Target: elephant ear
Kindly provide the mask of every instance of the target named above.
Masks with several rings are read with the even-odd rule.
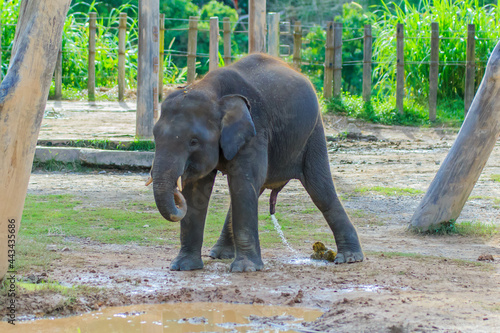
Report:
[[[250,114],[250,105],[248,101],[244,96],[238,95],[229,95],[222,97],[219,101],[223,115],[222,120],[220,144],[225,158],[229,160],[233,159],[236,154],[243,145],[256,135],[256,132],[254,124]]]

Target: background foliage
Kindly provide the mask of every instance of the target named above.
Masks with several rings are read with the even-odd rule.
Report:
[[[465,58],[467,24],[476,24],[476,90],[483,75],[486,62],[499,37],[498,25],[500,14],[498,7],[489,0],[467,0],[463,1],[445,0],[404,0],[386,3],[382,0],[366,0],[334,6],[332,0],[267,0],[268,10],[280,12],[282,20],[293,23],[299,19],[304,27],[302,57],[303,61],[302,72],[309,77],[318,91],[322,92],[326,35],[324,27],[334,14],[339,14],[334,20],[343,23],[343,57],[342,86],[344,93],[341,101],[325,103],[329,109],[374,121],[387,122],[397,118],[392,108],[381,113],[395,95],[396,53],[395,27],[398,22],[405,23],[405,58],[407,109],[418,119],[425,120],[429,70],[431,22],[438,22],[440,26],[440,49],[439,98],[446,108],[458,105],[454,100],[461,100],[464,92]],[[65,96],[72,96],[71,91],[83,92],[87,85],[88,37],[88,20],[90,12],[97,12],[98,20],[96,66],[98,87],[114,87],[117,83],[118,15],[123,12],[128,13],[127,48],[127,81],[129,88],[135,88],[137,72],[137,47],[138,43],[137,24],[138,0],[112,0],[106,1],[84,0],[73,0],[64,29],[63,42],[64,57],[63,66],[63,80]],[[236,9],[234,0],[160,0],[161,11],[167,18],[165,25],[166,66],[164,84],[178,84],[184,82],[186,77],[187,29],[189,16],[199,16],[197,72],[200,77],[208,71],[209,25],[208,19],[213,16],[219,17],[221,24],[224,17],[229,17],[234,31],[232,42],[232,56],[241,57],[247,52],[248,36],[239,32],[247,29],[247,1],[239,1]],[[373,47],[373,106],[365,107],[360,99],[356,99],[362,92],[363,27],[366,23],[373,26],[374,43]],[[0,1],[2,29],[2,74],[6,73],[12,45],[20,0]],[[282,36],[281,42],[291,44],[293,39],[289,36]],[[453,110],[451,118],[460,113]],[[219,50],[223,54],[222,39]],[[290,55],[286,60],[292,60]]]

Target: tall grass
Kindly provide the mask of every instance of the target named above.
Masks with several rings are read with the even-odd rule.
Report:
[[[429,74],[431,23],[435,22],[439,23],[440,39],[438,93],[440,97],[463,97],[464,89],[467,31],[467,24],[476,24],[476,89],[482,78],[488,57],[499,39],[498,23],[500,16],[500,11],[496,5],[489,5],[481,6],[478,0],[455,1],[451,0],[422,0],[418,6],[414,6],[407,0],[403,0],[399,6],[396,2],[383,3],[383,8],[375,12],[377,20],[372,23],[376,36],[373,55],[377,65],[373,74],[378,78],[375,87],[380,94],[394,94],[395,90],[396,66],[396,40],[395,35],[397,23],[403,23],[405,36],[405,67],[407,96],[411,97],[428,96]]]

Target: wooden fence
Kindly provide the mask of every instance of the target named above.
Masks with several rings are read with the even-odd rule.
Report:
[[[343,43],[351,40],[342,41],[343,23],[328,22],[326,26],[326,36],[324,71],[324,98],[339,97],[341,93],[342,71],[342,51]],[[293,40],[293,55],[291,55],[292,66],[299,70],[304,63],[301,54],[302,48],[305,43],[303,27],[300,22],[296,22],[292,25],[288,22],[280,22],[279,13],[268,13],[268,49],[270,54],[280,56],[280,48],[287,47],[290,51],[290,45],[280,45],[280,36],[289,35]],[[199,17],[189,17],[189,27],[185,29],[188,33],[188,42],[186,54],[179,53],[174,55],[187,57],[187,83],[193,82],[196,77],[196,61],[198,57],[209,57],[210,70],[217,68],[219,62],[218,49],[220,35],[219,28],[219,21],[217,17],[210,19],[210,50],[208,55],[197,54],[198,27]],[[436,120],[436,112],[439,66],[439,23],[431,23],[431,51],[429,65],[429,120]],[[405,70],[404,47],[405,33],[403,24],[398,24],[395,28],[396,46],[396,109],[403,114],[403,101],[405,97]],[[470,24],[467,30],[467,41],[464,109],[466,113],[474,97],[475,65],[475,26]],[[362,78],[362,95],[365,102],[369,101],[371,96],[373,63],[372,56],[372,48],[373,38],[371,25],[365,25],[363,37],[351,39],[364,39],[363,59],[358,62],[363,65]],[[123,101],[125,94],[126,83],[125,76],[125,64],[127,20],[127,15],[122,13],[119,18],[118,77],[118,100]],[[91,13],[89,19],[88,72],[88,97],[90,101],[95,100],[95,78],[96,26],[96,13]],[[231,40],[233,32],[228,18],[223,18],[223,58],[226,65],[230,64],[234,58],[239,58],[231,54]],[[165,50],[164,38],[165,30],[165,18],[163,14],[160,19],[160,53],[159,72],[161,76],[159,82],[159,96],[162,100]],[[62,52],[60,52],[54,76],[55,84],[55,98],[59,100],[62,96]],[[280,26],[286,27],[285,31],[280,31]],[[0,56],[2,50],[0,46]]]

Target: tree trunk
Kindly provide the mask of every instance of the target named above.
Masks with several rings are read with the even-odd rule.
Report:
[[[411,228],[423,231],[428,230],[430,226],[452,221],[458,218],[494,147],[500,135],[500,41],[491,54],[484,77],[463,124],[457,138],[413,216],[411,220]]]
[[[26,194],[38,135],[45,108],[50,86],[58,55],[65,18],[70,4],[70,0],[41,0],[35,1],[23,0],[20,7],[20,13],[16,31],[9,70],[0,86],[0,223],[0,279],[4,277],[9,269],[8,242],[16,237],[19,229]]]

